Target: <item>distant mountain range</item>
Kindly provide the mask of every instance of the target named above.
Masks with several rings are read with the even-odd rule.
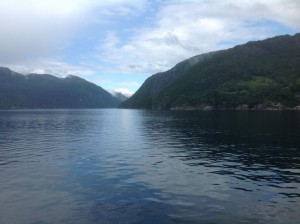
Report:
[[[109,93],[114,97],[118,99],[122,102],[126,101],[126,100],[130,97],[118,91],[114,90],[108,90]]]
[[[300,34],[296,34],[292,36],[288,35],[275,37],[260,41],[254,41],[228,49],[209,53],[196,56],[181,62],[168,71],[156,74],[149,77],[135,94],[130,98],[121,104],[120,108],[137,108],[160,109],[185,110],[215,110],[229,109],[237,110],[300,109]]]
[[[121,102],[121,100],[113,96],[102,88],[96,85],[76,76],[68,76],[65,78],[60,78],[46,74],[42,75],[38,74],[34,74],[22,75],[10,70],[10,69],[0,67],[0,109],[39,108],[110,108],[117,107]]]

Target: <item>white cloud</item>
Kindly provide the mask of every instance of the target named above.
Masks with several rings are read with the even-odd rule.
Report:
[[[91,77],[101,81],[102,77],[95,77],[97,73],[119,74],[126,73],[143,73],[150,74],[168,69],[178,62],[194,55],[232,46],[250,40],[261,39],[279,34],[274,23],[296,32],[300,27],[300,1],[294,0],[179,0],[158,1],[142,0],[137,1],[129,0],[103,0],[99,1],[89,0],[10,0],[0,2],[0,65],[9,67],[23,73],[34,72],[55,74],[61,76],[72,74]],[[69,58],[71,54],[67,50],[80,44],[84,47],[90,40],[82,38],[78,44],[76,38],[86,31],[97,30],[92,37],[101,43],[97,46],[90,46],[91,51],[77,52]],[[119,87],[138,87],[138,83],[124,83]],[[143,21],[133,21],[138,15]],[[136,22],[140,27],[133,27]],[[77,62],[84,58],[82,63]],[[130,30],[125,31],[129,25]],[[124,38],[124,32],[128,35]],[[102,39],[106,33],[106,39]],[[113,24],[122,24],[119,26]]]
[[[147,2],[146,0],[133,1],[131,0],[104,0],[98,1],[88,0],[93,4],[94,8],[95,9],[93,9],[96,14],[94,14],[94,16],[99,18],[99,15],[101,15],[100,18],[102,18],[114,16],[134,16],[145,10],[146,10]]]
[[[147,2],[143,0],[137,2],[129,0],[105,0],[101,1],[87,0],[11,0],[0,2],[0,62],[3,65],[15,64],[25,67],[29,60],[30,62],[36,64],[47,57],[51,59],[55,56],[64,54],[66,49],[70,46],[76,37],[88,26],[95,25],[94,29],[99,29],[100,24],[110,21],[114,21],[115,17],[122,17],[133,16],[144,10]],[[43,63],[38,65],[37,69],[43,69]],[[64,74],[65,63],[62,63],[62,71]],[[56,70],[59,68],[56,63]]]
[[[63,1],[61,2],[57,0],[49,1],[28,0],[20,1],[13,0],[11,1],[1,1],[0,6],[0,28],[1,32],[0,39],[0,62],[19,62],[25,59],[43,56],[61,51],[65,46],[68,40],[75,30],[78,23],[80,23],[79,17],[83,17],[85,10],[82,6],[81,1],[74,1],[72,4],[71,1]]]
[[[24,61],[24,65],[20,64],[9,63],[4,64],[0,63],[0,66],[4,67],[8,67],[13,70],[22,74],[36,73],[37,74],[50,74],[55,75],[60,77],[64,77],[68,75],[75,75],[79,76],[84,77],[90,76],[94,74],[94,71],[92,69],[85,65],[73,65],[65,63],[60,60],[45,58],[41,58],[34,60]]]
[[[144,72],[150,74],[168,69],[173,66],[178,62],[194,55],[219,49],[231,47],[237,41],[241,43],[250,40],[261,39],[276,35],[274,25],[282,26],[295,31],[300,28],[300,3],[296,0],[247,0],[235,1],[231,0],[213,1],[186,1],[170,1],[169,4],[163,4],[155,18],[156,23],[151,27],[138,30],[127,42],[121,44],[117,35],[109,33],[106,39],[99,49],[98,56],[108,62],[113,63],[118,71],[123,72]]]
[[[117,89],[111,90],[107,90],[113,95],[117,93],[120,93],[125,96],[127,97],[131,97],[134,93],[135,92],[125,88],[119,88]]]

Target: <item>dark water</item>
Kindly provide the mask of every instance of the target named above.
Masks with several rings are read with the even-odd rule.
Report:
[[[137,110],[30,110],[25,111],[0,111],[0,224],[49,223],[194,223],[299,223],[300,217],[300,113],[294,112],[160,112]]]

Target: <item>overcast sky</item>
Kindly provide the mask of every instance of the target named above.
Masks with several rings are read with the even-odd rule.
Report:
[[[154,0],[31,0],[0,0],[0,66],[4,66],[21,73],[46,73],[64,77],[69,74],[77,75],[97,84],[106,89],[119,89],[125,92],[135,92],[146,78],[157,72],[164,71],[172,67],[177,63],[191,56],[211,51],[228,48],[252,40],[258,40],[284,34],[294,34],[300,31],[300,0],[168,0],[162,1]]]

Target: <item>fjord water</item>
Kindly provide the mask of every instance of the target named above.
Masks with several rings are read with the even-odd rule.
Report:
[[[102,109],[104,110],[28,110],[0,111],[0,223],[159,223],[298,223],[300,219],[300,112],[190,112]]]

